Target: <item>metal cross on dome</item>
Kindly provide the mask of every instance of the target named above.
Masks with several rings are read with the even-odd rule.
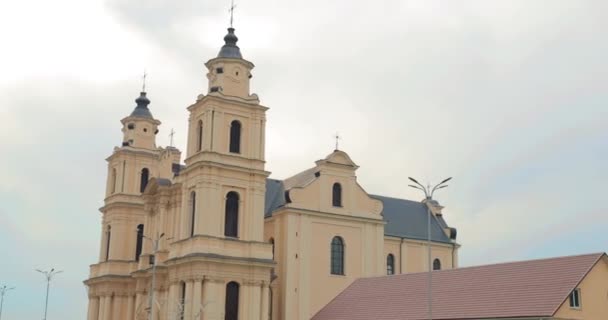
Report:
[[[173,128],[172,127],[170,134],[169,133],[170,141],[170,146],[173,147],[174,142],[174,138],[175,132]]]
[[[229,10],[230,14],[230,28],[233,28],[233,20],[234,10],[236,7],[235,3],[234,5],[234,0],[231,0],[231,6]]]
[[[146,90],[146,82],[147,74],[145,68],[144,71],[142,79],[142,92],[145,92]]]
[[[339,134],[338,132],[337,132],[334,137],[336,141],[335,148],[335,150],[339,150],[339,140],[343,139],[342,138]]]

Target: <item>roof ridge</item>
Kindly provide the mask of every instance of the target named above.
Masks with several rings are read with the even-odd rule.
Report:
[[[542,261],[548,261],[559,260],[568,258],[589,257],[593,256],[597,256],[597,260],[598,260],[607,253],[602,252],[600,253],[596,253],[580,254],[567,256],[563,256],[547,258],[540,258],[528,260],[523,260],[504,262],[481,265],[462,267],[455,268],[451,269],[433,270],[432,273],[441,273],[454,272],[459,271],[465,269],[471,269],[489,267],[496,266],[528,263]],[[389,277],[403,277],[421,274],[427,274],[429,271],[423,271],[419,272],[416,272],[399,274],[363,277],[356,280],[369,279],[373,279]]]
[[[425,204],[423,202],[419,201],[412,200],[408,199],[394,197],[388,196],[379,195],[375,194],[369,194],[371,198],[372,197],[384,198],[396,200],[405,201],[421,204]]]

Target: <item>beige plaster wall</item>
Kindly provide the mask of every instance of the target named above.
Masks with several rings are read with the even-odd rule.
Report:
[[[608,258],[603,257],[592,269],[582,281],[579,286],[581,293],[580,297],[581,303],[581,309],[576,309],[570,308],[568,299],[560,306],[554,316],[557,319],[575,319],[596,320],[608,318]]]

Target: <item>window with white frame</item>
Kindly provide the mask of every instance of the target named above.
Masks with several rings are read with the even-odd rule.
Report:
[[[569,299],[569,304],[571,308],[574,308],[579,309],[581,306],[581,295],[579,287],[571,292]]]

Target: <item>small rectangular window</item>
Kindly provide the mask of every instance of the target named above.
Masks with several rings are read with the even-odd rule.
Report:
[[[577,288],[571,292],[569,299],[570,303],[570,307],[573,308],[579,309],[581,306],[581,298],[580,289]]]
[[[220,67],[216,69],[217,74],[222,74],[224,72],[223,68]]]

